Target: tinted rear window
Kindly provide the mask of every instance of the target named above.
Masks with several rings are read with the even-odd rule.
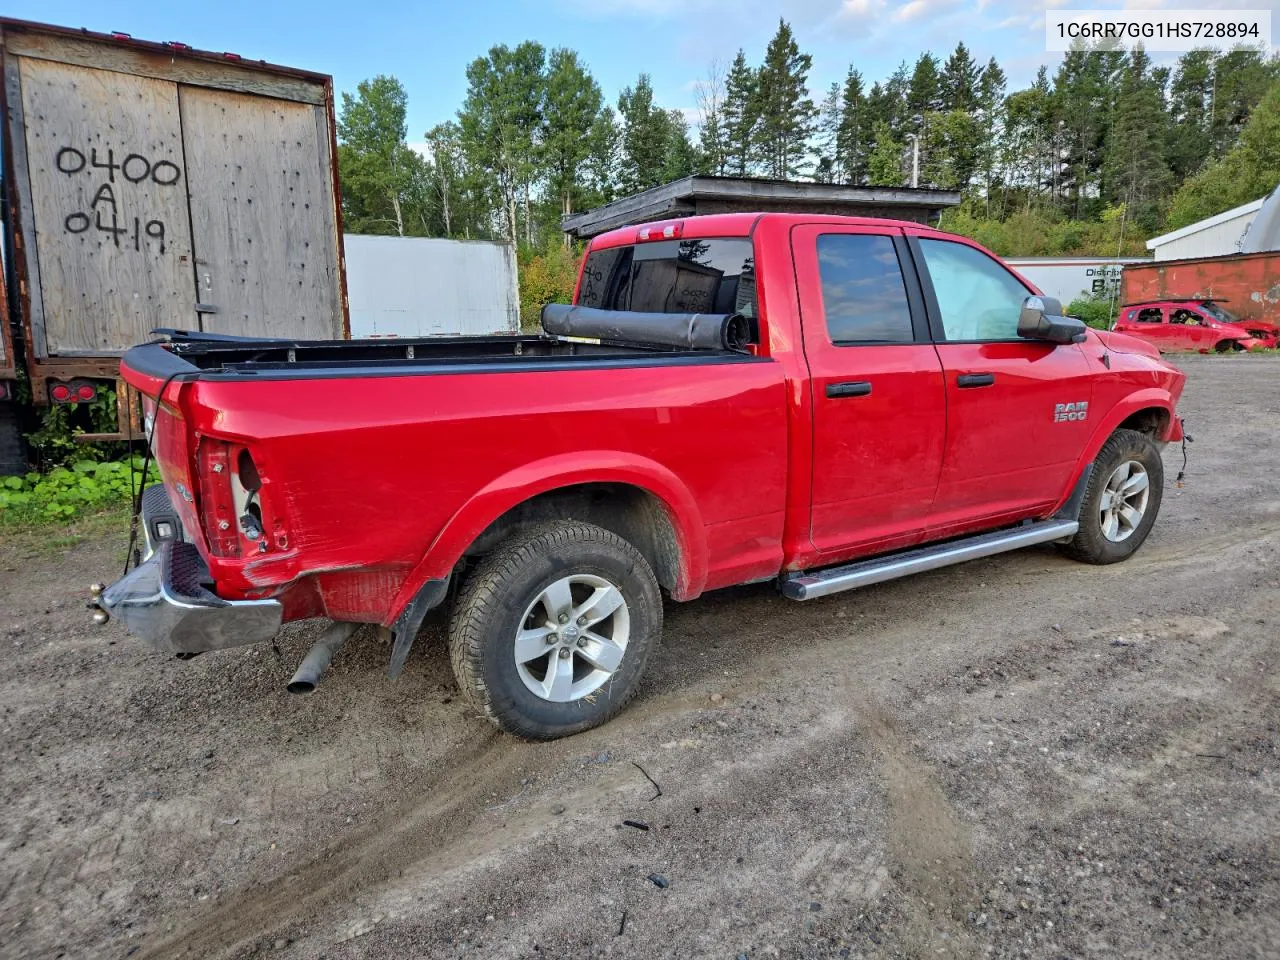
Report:
[[[740,313],[752,319],[757,316],[753,249],[749,238],[656,241],[590,252],[585,264],[577,304],[604,309],[667,313]]]
[[[913,341],[911,319],[903,276],[892,239],[886,235],[823,234],[816,239],[824,309],[829,337],[833,344],[866,343],[904,343]]]

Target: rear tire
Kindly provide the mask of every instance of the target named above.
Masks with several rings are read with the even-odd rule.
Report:
[[[1095,460],[1081,508],[1078,533],[1060,548],[1064,554],[1079,561],[1095,564],[1108,564],[1123,561],[1135,553],[1146,539],[1159,511],[1164,483],[1163,462],[1158,448],[1148,435],[1128,429],[1119,429],[1107,440]]]
[[[546,740],[581,732],[604,723],[618,713],[634,695],[651,651],[659,642],[662,623],[662,602],[658,584],[646,560],[632,545],[611,532],[585,522],[565,521],[539,525],[505,542],[482,560],[463,586],[455,604],[449,631],[451,659],[457,680],[466,698],[500,728],[522,738]]]

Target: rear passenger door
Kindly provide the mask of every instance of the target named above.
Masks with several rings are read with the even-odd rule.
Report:
[[[813,424],[811,539],[825,560],[834,561],[859,553],[900,547],[922,538],[941,470],[945,429],[945,393],[939,357],[929,340],[927,320],[904,235],[837,225],[806,225],[793,228],[792,239],[800,301],[804,352],[809,366]]]
[[[921,235],[909,240],[921,278],[932,331],[945,375],[947,410],[946,447],[930,536],[958,533],[1032,516],[1064,495],[1093,425],[1086,414],[1091,396],[1090,366],[1079,344],[1059,345],[1017,337],[1017,323],[1023,300],[1034,292],[1000,262],[976,247],[935,235]],[[1057,418],[1069,403],[1074,417]]]

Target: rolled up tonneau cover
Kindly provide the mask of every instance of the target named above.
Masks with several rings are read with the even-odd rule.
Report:
[[[749,319],[740,314],[687,314],[607,310],[564,304],[547,304],[542,308],[541,321],[546,333],[553,335],[668,346],[696,350],[742,350],[752,341],[753,325]]]

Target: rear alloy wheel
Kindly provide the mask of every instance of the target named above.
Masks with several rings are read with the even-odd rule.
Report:
[[[1148,435],[1122,428],[1111,436],[1096,458],[1081,508],[1078,533],[1061,549],[1070,557],[1089,563],[1104,564],[1122,561],[1132,555],[1144,542],[1158,514],[1163,490],[1163,463],[1159,450]]]
[[[630,699],[661,631],[662,601],[657,582],[645,559],[633,546],[611,532],[588,523],[565,521],[539,525],[506,541],[485,558],[467,580],[457,600],[450,627],[451,660],[460,686],[469,700],[503,730],[529,739],[551,739],[587,730],[612,718]]]

